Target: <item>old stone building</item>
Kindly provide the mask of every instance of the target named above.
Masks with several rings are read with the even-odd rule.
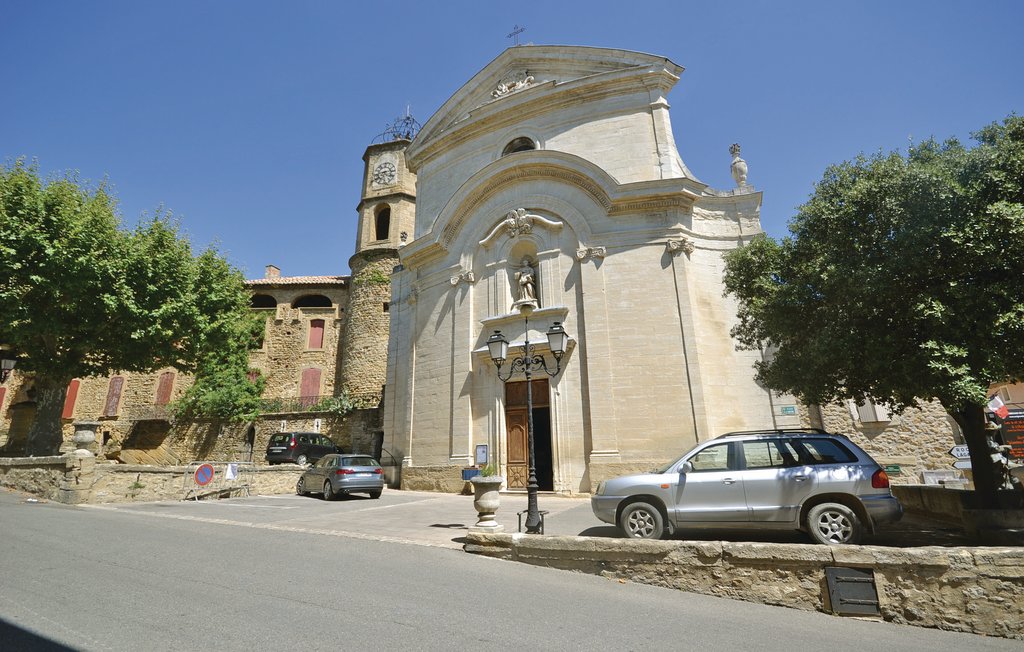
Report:
[[[119,373],[111,377],[74,379],[68,388],[63,414],[65,450],[71,449],[76,424],[93,423],[97,433],[94,451],[125,463],[174,464],[200,460],[264,461],[263,452],[271,433],[287,430],[323,432],[344,448],[377,452],[381,437],[380,406],[385,378],[391,277],[403,235],[412,229],[415,195],[415,176],[406,169],[402,154],[412,133],[385,132],[384,142],[368,146],[364,158],[366,165],[356,226],[358,237],[348,276],[282,276],[278,267],[268,265],[264,278],[246,281],[252,292],[252,309],[266,316],[262,346],[250,354],[251,372],[266,379],[260,417],[250,423],[234,424],[215,420],[175,421],[168,406],[192,384],[192,377],[169,368],[150,374]],[[19,455],[35,410],[32,379],[16,372],[0,389],[0,456]]]

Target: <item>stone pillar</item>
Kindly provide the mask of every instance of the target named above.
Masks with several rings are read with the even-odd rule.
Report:
[[[89,502],[91,495],[91,488],[95,481],[95,474],[96,458],[88,451],[79,450],[65,456],[65,473],[61,482],[57,498],[58,502],[65,504],[80,504]],[[86,456],[78,455],[82,452],[86,452]]]

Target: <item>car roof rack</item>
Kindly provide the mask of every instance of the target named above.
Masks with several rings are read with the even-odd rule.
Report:
[[[741,431],[737,431],[727,432],[715,438],[718,439],[735,436],[756,435],[787,434],[787,433],[796,434],[831,434],[824,430],[819,428],[777,428],[775,429],[761,429]]]

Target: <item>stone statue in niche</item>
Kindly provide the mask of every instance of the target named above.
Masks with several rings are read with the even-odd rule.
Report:
[[[514,277],[516,284],[514,291],[514,308],[520,308],[524,305],[537,308],[536,279],[535,271],[528,258],[523,258],[519,266],[515,272]]]
[[[738,187],[742,187],[747,185],[747,177],[748,167],[746,161],[739,156],[741,149],[739,143],[735,143],[730,146],[730,153],[733,157],[731,164],[731,174]]]

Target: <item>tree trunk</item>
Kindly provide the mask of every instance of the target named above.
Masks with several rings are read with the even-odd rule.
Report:
[[[35,418],[28,432],[26,446],[26,456],[42,456],[57,455],[63,440],[61,417],[69,379],[56,379],[36,376],[34,387],[36,392],[36,409]]]
[[[999,490],[1002,484],[1000,474],[991,458],[992,452],[988,445],[989,434],[994,432],[986,428],[985,407],[977,405],[963,405],[958,412],[950,413],[960,426],[969,449],[977,503],[974,507],[982,509],[994,509],[999,507]]]

